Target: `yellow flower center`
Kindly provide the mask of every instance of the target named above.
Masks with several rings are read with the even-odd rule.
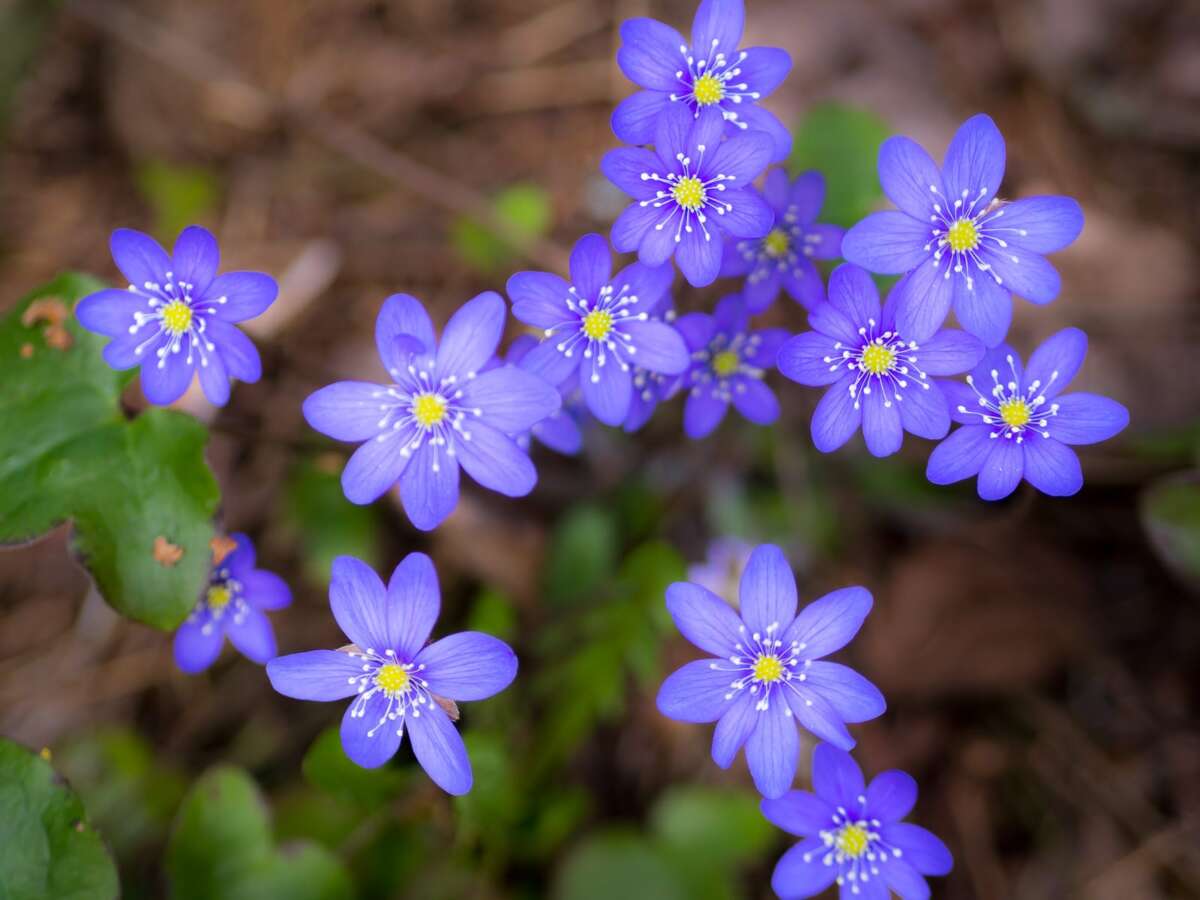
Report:
[[[767,255],[772,258],[781,258],[787,255],[790,249],[791,241],[789,235],[781,229],[776,228],[769,232],[764,241],[764,249]]]
[[[836,840],[837,849],[849,857],[858,858],[866,852],[870,842],[867,830],[859,825],[847,825],[841,831]]]
[[[776,682],[782,678],[784,667],[782,662],[776,655],[760,656],[753,666],[753,674],[756,679],[763,682]]]
[[[718,103],[724,98],[725,92],[724,83],[718,78],[708,73],[693,81],[693,96],[698,106],[707,106]]]
[[[393,695],[404,692],[410,683],[410,676],[403,666],[395,663],[389,663],[382,666],[377,670],[374,681],[376,686],[386,694]]]
[[[612,329],[613,321],[612,315],[608,310],[594,309],[585,316],[582,325],[583,332],[590,339],[598,341],[604,340]]]
[[[706,199],[706,190],[700,179],[694,176],[688,176],[680,179],[672,189],[672,195],[679,206],[686,210],[694,212],[704,206]]]
[[[1031,411],[1023,398],[1014,397],[1000,403],[999,412],[1003,421],[1011,427],[1021,427],[1027,425],[1031,418]]]
[[[861,363],[864,369],[868,372],[875,375],[881,375],[889,371],[893,364],[896,355],[895,351],[884,345],[873,343],[866,347],[862,354]]]
[[[947,233],[947,240],[953,251],[960,252],[974,250],[979,244],[979,234],[975,224],[970,219],[962,218],[953,223]]]
[[[162,309],[162,321],[166,329],[170,332],[177,335],[187,332],[192,322],[193,314],[191,307],[183,301],[173,300]]]
[[[207,592],[206,601],[209,608],[213,610],[222,610],[229,604],[232,598],[232,593],[226,585],[216,585],[210,587]]]
[[[737,353],[731,350],[726,350],[716,354],[713,358],[711,365],[713,370],[718,376],[726,377],[735,373],[738,369],[740,365],[740,359]]]
[[[442,422],[446,416],[447,402],[445,398],[435,393],[427,392],[416,396],[412,401],[411,412],[421,427],[429,430]]]

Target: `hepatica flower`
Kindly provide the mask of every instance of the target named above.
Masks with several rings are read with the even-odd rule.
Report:
[[[563,403],[559,410],[532,426],[529,431],[515,436],[518,445],[528,450],[532,438],[556,452],[566,455],[575,455],[582,449],[583,439],[582,425],[587,419],[586,407],[583,402],[576,375],[572,375],[558,387]],[[528,354],[538,343],[537,338],[526,334],[514,339],[504,359],[507,364],[519,367]]]
[[[261,360],[251,340],[232,324],[256,317],[269,307],[278,293],[275,280],[258,272],[233,272],[217,275],[220,253],[214,236],[202,227],[190,226],[180,234],[170,256],[151,237],[131,229],[116,229],[110,242],[113,259],[130,285],[126,290],[106,289],[82,298],[75,312],[83,327],[114,339],[103,349],[104,360],[117,371],[140,366],[143,390],[150,403],[166,406],[184,394],[197,371],[205,397],[218,406],[228,402],[231,377],[251,384],[261,377]]]
[[[674,277],[670,265],[651,267],[636,263],[611,276],[611,253],[604,238],[594,234],[581,238],[572,251],[570,262],[571,284],[555,274],[540,272],[518,272],[506,284],[516,318],[543,331],[545,339],[522,360],[522,367],[559,386],[577,372],[583,397],[591,413],[604,424],[621,425],[630,410],[633,389],[632,369],[636,367],[668,375],[680,374],[689,364],[683,340],[673,328],[653,316]]]
[[[669,718],[696,723],[716,722],[712,750],[714,762],[727,769],[743,746],[754,783],[763,796],[779,797],[790,788],[796,772],[799,749],[798,725],[824,740],[848,749],[855,745],[845,725],[875,718],[885,710],[885,701],[875,686],[848,667],[821,659],[846,645],[858,631],[872,604],[871,595],[860,586],[839,590],[813,602],[798,614],[796,584],[781,549],[765,544],[754,549],[739,582],[740,616],[723,600],[697,584],[673,583],[666,593],[667,608],[684,637],[713,657],[688,663],[666,679],[657,696],[658,709]]]
[[[774,215],[774,227],[761,239],[726,241],[720,273],[722,277],[746,276],[742,293],[751,314],[761,312],[773,303],[781,289],[807,309],[811,309],[826,298],[821,275],[813,263],[814,259],[828,260],[840,257],[844,230],[836,226],[816,222],[825,196],[825,180],[819,172],[809,170],[790,182],[784,169],[772,169],[766,177],[763,194]]]
[[[701,563],[689,565],[687,572],[689,581],[707,590],[736,607],[738,601],[737,592],[739,582],[753,549],[751,545],[737,537],[718,537],[709,543],[705,560]]]
[[[941,876],[950,873],[954,861],[945,844],[928,830],[902,821],[917,801],[917,783],[906,773],[894,769],[879,774],[866,786],[861,769],[846,751],[822,743],[814,749],[812,768],[813,792],[792,791],[779,798],[761,800],[761,808],[768,821],[803,839],[781,857],[772,876],[772,887],[782,900],[795,900],[816,896],[836,882],[841,900],[886,900],[892,892],[904,900],[927,900],[931,893],[924,876]]]
[[[613,131],[620,140],[633,144],[654,143],[656,121],[671,106],[682,106],[696,116],[706,109],[722,112],[729,135],[748,129],[768,133],[774,142],[773,161],[786,160],[791,148],[791,134],[776,117],[756,104],[781,84],[791,70],[791,58],[783,49],[759,47],[738,50],[744,27],[744,6],[742,0],[702,0],[694,18],[690,45],[674,28],[652,19],[637,18],[626,21],[621,28],[622,45],[616,59],[624,75],[644,89],[620,103],[612,116]]]
[[[992,119],[979,114],[963,123],[951,143],[940,171],[920,145],[905,137],[892,137],[881,146],[878,172],[884,192],[900,209],[872,214],[848,231],[842,246],[844,258],[879,274],[908,274],[897,284],[897,320],[905,333],[919,341],[929,337],[940,327],[952,305],[961,326],[993,348],[1003,340],[1011,322],[1013,293],[1039,305],[1053,301],[1060,291],[1060,276],[1043,255],[1065,248],[1080,234],[1084,217],[1077,202],[1067,197],[1041,196],[1003,203],[995,199],[1005,170],[1005,142]]]
[[[205,670],[215,662],[227,637],[244,656],[261,665],[276,656],[276,642],[271,624],[264,612],[289,607],[292,597],[287,585],[278,575],[256,568],[255,548],[246,534],[231,535],[236,547],[224,555],[214,550],[214,562],[207,589],[190,615],[175,633],[174,656],[179,669],[191,674]]]
[[[998,500],[1010,495],[1023,478],[1047,496],[1069,496],[1079,491],[1083,483],[1081,465],[1070,445],[1085,445],[1107,440],[1123,430],[1129,422],[1129,411],[1115,400],[1088,393],[1061,394],[1082,365],[1087,349],[1087,337],[1080,329],[1068,328],[1047,339],[1033,354],[1026,369],[1018,355],[1006,344],[990,351],[963,383],[943,382],[943,387],[952,407],[954,420],[963,425],[934,449],[927,466],[927,476],[932,483],[947,484],[978,475],[977,494],[984,500]]]
[[[692,354],[692,363],[683,381],[688,392],[684,415],[685,432],[693,439],[703,438],[717,428],[732,403],[746,419],[762,426],[777,420],[780,410],[778,400],[762,379],[774,364],[776,355],[788,335],[784,329],[751,330],[745,304],[740,296],[732,295],[719,301],[714,314],[694,313],[683,316],[676,323]]]
[[[986,350],[978,339],[959,330],[944,329],[919,344],[895,321],[893,296],[882,309],[874,282],[864,270],[845,263],[832,273],[829,286],[830,300],[809,313],[813,330],[790,338],[779,351],[778,367],[787,378],[810,387],[831,385],[814,412],[811,429],[815,446],[824,453],[838,449],[861,427],[868,450],[879,458],[899,451],[905,431],[931,440],[945,437],[951,424],[946,396],[932,376],[965,373],[982,358]]]
[[[479,485],[513,498],[529,494],[536,482],[536,472],[527,455],[509,435],[522,433],[560,409],[560,393],[539,377],[509,365],[482,371],[494,355],[504,327],[506,311],[502,297],[489,291],[467,302],[450,318],[438,345],[429,317],[418,299],[404,294],[387,298],[376,322],[376,345],[392,383],[339,382],[321,389],[306,399],[302,410],[311,427],[337,440],[361,442],[341,475],[346,498],[357,504],[371,503],[399,481],[400,499],[408,517],[419,530],[433,530],[457,505],[460,465]]]
[[[723,123],[720,113],[708,108],[695,117],[683,107],[672,105],[658,117],[654,151],[637,148],[622,148],[610,151],[600,163],[605,175],[635,200],[615,221],[612,231],[613,247],[620,252],[637,251],[642,264],[659,267],[673,257],[688,282],[697,288],[711,283],[719,273],[725,236],[743,239],[763,238],[770,230],[775,216],[760,194],[748,188],[769,162],[773,146],[770,138],[761,132],[744,132],[722,141]]]
[[[453,701],[483,700],[505,689],[515,677],[518,660],[506,643],[480,632],[461,632],[425,645],[439,614],[440,594],[436,571],[428,555],[412,552],[396,567],[386,588],[376,573],[359,560],[345,556],[334,559],[329,596],[335,620],[353,645],[337,650],[315,650],[275,658],[266,669],[275,691],[299,700],[330,701],[352,698],[341,723],[341,739],[346,755],[365,769],[381,766],[396,753],[407,731],[417,760],[434,782],[450,794],[465,794],[472,787],[472,771],[466,749],[446,709],[458,717]]]
[[[658,405],[671,399],[678,393],[683,382],[683,375],[669,375],[636,366],[631,371],[633,389],[630,408],[622,427],[628,433],[636,432],[650,420]],[[663,321],[673,326],[676,320],[676,315],[668,295],[659,304],[656,310],[650,313],[651,320]]]

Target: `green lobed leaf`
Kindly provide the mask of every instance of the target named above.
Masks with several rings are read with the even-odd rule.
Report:
[[[1200,585],[1200,472],[1190,471],[1172,475],[1154,482],[1143,491],[1139,504],[1141,520],[1152,545],[1167,566],[1186,582]]]
[[[22,542],[35,538],[65,520],[74,523],[73,543],[107,601],[124,615],[163,629],[175,628],[193,607],[209,573],[212,523],[219,497],[217,484],[203,457],[208,430],[196,420],[171,410],[153,409],[130,422],[120,413],[119,396],[133,374],[113,372],[99,355],[106,339],[83,330],[69,313],[80,298],[104,286],[87,276],[65,275],[29,294],[0,324],[0,448],[0,542]],[[70,345],[55,347],[47,323],[23,318],[27,309],[37,301],[53,301],[69,315],[62,325]],[[183,551],[175,563],[156,560],[156,543],[160,538]]]
[[[669,789],[658,802],[651,813],[651,827],[663,844],[707,867],[726,868],[755,860],[768,849],[774,838],[773,828],[761,814],[757,797],[744,791],[694,786]]]
[[[591,835],[569,854],[558,874],[552,896],[557,900],[612,900],[616,898],[653,898],[657,900],[686,900],[689,896],[684,880],[654,844],[637,834],[617,831]]]
[[[168,847],[166,865],[172,900],[207,900],[217,897],[239,900],[336,900],[353,895],[349,877],[329,851],[312,844],[298,843],[282,850],[275,847],[266,807],[257,786],[244,771],[230,767],[214,769],[198,780],[180,808]]]
[[[547,591],[550,598],[560,602],[572,602],[596,590],[614,574],[618,551],[618,537],[617,526],[610,511],[593,506],[579,506],[569,511],[558,525],[552,538],[552,545],[547,568]]]
[[[100,838],[88,822],[82,803],[45,760],[9,740],[0,739],[0,896],[7,900],[111,900],[119,895],[117,871]]]
[[[795,130],[793,148],[788,167],[793,176],[805,170],[816,169],[822,172],[826,181],[826,198],[818,220],[849,228],[865,216],[883,199],[877,174],[878,149],[891,132],[884,121],[868,110],[838,103],[826,103],[814,107]]]
[[[368,809],[382,806],[395,799],[406,782],[406,775],[402,770],[386,766],[374,769],[365,769],[352,762],[343,750],[339,730],[331,728],[322,732],[313,743],[305,755],[302,765],[303,774],[310,783],[336,797]]]
[[[343,458],[335,453],[320,456],[297,465],[291,473],[287,485],[287,512],[290,525],[298,531],[303,547],[302,557],[306,576],[315,583],[323,586],[328,583],[333,559],[340,555],[351,555],[376,568],[380,563],[376,536],[381,525],[377,506],[358,506],[347,503],[341,486],[340,472],[345,463]]]
[[[451,242],[456,252],[467,264],[484,273],[489,273],[503,268],[514,260],[518,250],[516,244],[535,240],[545,235],[551,225],[552,209],[549,194],[537,185],[517,184],[504,189],[496,195],[492,202],[492,213],[505,230],[503,235],[470,217],[462,217],[454,221],[451,228]]]

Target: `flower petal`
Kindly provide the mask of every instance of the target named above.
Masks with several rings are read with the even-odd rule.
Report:
[[[903,822],[884,824],[880,834],[884,840],[903,851],[903,859],[923,875],[943,876],[949,873],[953,867],[953,859],[945,843],[923,827]]]
[[[143,289],[149,284],[162,285],[165,281],[166,273],[172,269],[173,265],[170,257],[154,239],[141,232],[125,228],[117,228],[112,234],[110,240],[110,249],[114,261],[130,285]]]
[[[842,378],[840,351],[835,350],[833,338],[818,332],[811,331],[796,335],[787,340],[780,349],[777,358],[777,367],[784,376],[800,384],[813,387],[826,386]]]
[[[978,474],[990,449],[991,437],[991,428],[983,425],[965,425],[952,433],[933,450],[927,464],[926,477],[933,484],[946,485],[972,477]]]
[[[593,300],[599,296],[600,289],[610,282],[612,271],[612,258],[607,240],[598,234],[586,234],[575,243],[570,256],[569,267],[572,284],[582,297]]]
[[[704,439],[715,430],[723,420],[728,410],[729,403],[712,390],[704,386],[697,386],[688,395],[684,409],[684,429],[689,438],[696,440]]]
[[[241,611],[230,622],[225,632],[232,643],[245,657],[262,665],[277,655],[277,645],[272,626],[267,616],[258,609],[251,607]]]
[[[722,252],[721,231],[710,224],[708,228],[708,237],[695,223],[690,231],[683,230],[680,241],[675,245],[675,259],[681,273],[692,287],[702,287],[712,283],[719,274]],[[644,256],[639,256],[642,260],[652,264],[654,257],[647,261]]]
[[[972,335],[956,329],[943,329],[919,346],[916,356],[919,367],[927,374],[939,376],[954,375],[970,371],[983,359],[986,349],[980,340]]]
[[[721,194],[721,201],[728,204],[726,211],[715,219],[726,232],[736,238],[751,239],[763,237],[770,231],[775,219],[775,214],[758,192],[747,189],[731,189]]]
[[[267,663],[266,672],[274,690],[285,696],[300,700],[319,701],[332,701],[354,696],[358,693],[358,677],[363,674],[361,661],[346,653],[329,650],[316,650],[276,657]]]
[[[459,466],[454,457],[439,451],[427,442],[414,455],[410,463],[406,466],[400,481],[400,494],[403,507],[413,525],[421,531],[430,531],[437,527],[454,509],[457,504],[459,492]]]
[[[859,428],[862,422],[862,408],[855,408],[855,402],[849,391],[850,387],[854,382],[854,374],[845,376],[827,390],[815,409],[811,425],[811,432],[814,445],[820,452],[827,453],[836,450],[846,443]]]
[[[366,382],[345,381],[332,384],[320,389],[307,397],[303,403],[302,409],[305,420],[317,431],[337,440],[352,442],[366,441],[380,433],[380,421],[383,415],[382,402],[386,387]]]
[[[143,346],[146,339],[141,332],[132,335],[127,332],[116,337],[103,348],[102,357],[109,366],[117,370],[126,370],[147,363],[154,366],[156,360],[155,353],[166,341],[165,335],[161,333]]]
[[[846,261],[880,274],[903,274],[915,268],[930,257],[931,251],[927,249],[932,233],[929,223],[914,218],[903,212],[889,210],[872,213],[849,229],[842,240],[841,252]]]
[[[1031,252],[1043,254],[1059,251],[1073,242],[1082,231],[1084,220],[1083,210],[1074,199],[1063,196],[1035,196],[1018,200],[1004,205],[988,222],[986,229],[988,234],[998,234],[1009,243],[1018,245]]]
[[[918,786],[915,780],[908,774],[898,770],[890,770],[878,774],[869,784],[866,792],[868,809],[872,817],[885,822],[893,822],[901,820],[911,811],[917,800]]]
[[[215,344],[229,375],[245,383],[255,383],[261,378],[262,370],[261,358],[252,340],[234,325],[214,317],[209,317],[206,322],[207,333],[211,341]]]
[[[575,455],[581,451],[583,444],[583,433],[579,424],[573,416],[564,412],[559,412],[533,426],[532,434],[539,442],[555,452],[565,455]],[[629,428],[628,420],[624,427]]]
[[[804,671],[807,686],[826,700],[841,719],[849,723],[865,722],[878,717],[886,711],[886,702],[882,694],[874,684],[853,669],[838,663],[816,660],[809,663]]]
[[[919,437],[931,440],[940,440],[947,435],[951,423],[947,402],[938,384],[932,381],[923,381],[904,392],[896,405],[900,413],[900,420],[904,430]]]
[[[881,187],[888,198],[901,210],[916,221],[925,222],[929,221],[935,203],[945,204],[946,191],[941,173],[927,152],[913,140],[904,136],[894,136],[883,143],[880,148],[878,165]]]
[[[861,806],[859,798],[865,795],[865,783],[861,769],[848,752],[827,744],[820,744],[813,750],[812,763],[812,782],[815,794],[831,804],[848,810]]]
[[[431,357],[435,350],[436,342],[431,321],[422,303],[415,297],[405,294],[397,294],[388,297],[384,302],[377,317],[375,335],[377,348],[380,358],[388,372],[394,376],[406,371],[411,358],[396,345],[396,338],[400,335],[412,335],[424,345],[426,354]]]
[[[772,799],[763,798],[760,802],[760,808],[765,818],[773,824],[791,834],[801,837],[817,835],[820,831],[828,829],[833,821],[835,808],[826,801],[810,792],[798,790],[792,790],[780,797]]]
[[[702,0],[697,9],[692,23],[692,51],[700,58],[711,59],[717,51],[732,58],[740,43],[744,27],[744,0]]]
[[[847,729],[845,722],[830,703],[819,693],[806,685],[798,685],[793,682],[787,686],[786,701],[799,725],[819,739],[846,750],[852,749],[856,742]]]
[[[437,352],[437,369],[440,378],[455,375],[462,376],[480,371],[495,354],[504,329],[507,308],[500,295],[492,290],[480,294],[465,303],[452,315],[445,328]]]
[[[230,379],[220,354],[214,353],[199,362],[196,368],[202,390],[209,402],[216,406],[223,406],[228,402],[231,391]]]
[[[652,90],[642,90],[626,98],[617,105],[611,117],[611,127],[616,137],[623,142],[630,144],[649,144],[653,142],[655,123],[667,105],[671,102],[668,91]],[[624,190],[631,193],[622,183],[613,178],[602,162],[601,168],[610,179]]]
[[[537,478],[536,470],[527,453],[519,447],[513,439],[479,420],[464,425],[465,435],[454,445],[458,461],[466,472],[481,486],[510,497],[521,497],[527,495],[536,484]]]
[[[825,864],[823,860],[828,852],[820,838],[814,837],[794,845],[781,856],[772,873],[771,887],[782,900],[799,900],[819,895],[834,883],[840,872],[839,867]]]
[[[340,732],[343,748],[348,758],[361,767],[370,769],[380,767],[393,757],[399,748],[405,720],[390,720],[386,719],[389,703],[382,693],[375,693],[361,708],[357,702],[350,704],[343,717]]]
[[[785,632],[784,643],[789,645],[793,640],[803,644],[801,651],[805,659],[818,659],[841,649],[856,635],[873,605],[872,595],[864,588],[855,586],[833,591],[814,601],[801,610],[792,626]]]
[[[863,435],[869,452],[876,457],[885,457],[896,453],[902,445],[903,433],[898,405],[886,395],[880,385],[876,384],[868,394],[864,388],[861,398]]]
[[[632,382],[630,373],[615,356],[608,355],[605,366],[598,365],[596,360],[586,361],[581,374],[581,390],[589,411],[605,425],[618,426],[623,422],[628,413],[632,397]]]
[[[927,900],[932,895],[928,884],[922,876],[910,865],[902,859],[889,861],[886,866],[881,867],[881,876],[889,888],[893,891],[903,900]]]
[[[89,295],[83,298],[76,307],[75,314],[80,324],[88,330],[112,337],[127,335],[130,327],[134,325],[135,313],[147,311],[149,307],[146,299],[128,290],[107,289]]]
[[[561,338],[549,337],[542,341],[526,354],[519,364],[521,369],[555,386],[562,385],[568,378],[579,370],[580,356],[574,353],[569,356],[558,348]]]
[[[566,302],[569,292],[569,284],[560,276],[545,272],[523,271],[512,275],[507,282],[506,290],[513,304],[513,314],[520,322],[542,329],[551,328],[571,318]]]
[[[637,302],[629,305],[627,309],[651,315],[657,311],[665,298],[674,278],[674,268],[669,263],[651,267],[636,261],[620,270],[613,279],[612,285],[618,292],[624,289],[627,295],[637,298]]]
[[[778,164],[786,162],[791,154],[793,143],[792,135],[787,126],[783,124],[776,115],[762,106],[754,104],[750,105],[743,103],[736,111],[737,121],[727,121],[726,133],[730,136],[753,132],[764,134],[772,139],[773,149],[769,162]],[[744,132],[740,126],[745,126]]]
[[[737,645],[742,640],[743,622],[730,606],[721,598],[699,585],[687,582],[675,582],[668,586],[665,597],[666,607],[680,633],[697,648],[724,659],[738,654]]]
[[[274,278],[262,273],[246,271],[236,271],[219,275],[210,284],[204,298],[215,301],[223,297],[225,302],[216,304],[213,314],[227,322],[236,323],[257,317],[269,308],[278,295],[278,285]]]
[[[832,260],[841,257],[842,253],[841,248],[846,233],[846,229],[833,225],[818,223],[807,226],[804,230],[804,251],[813,258],[823,260]]]
[[[896,323],[900,331],[907,339],[922,342],[932,337],[942,326],[949,312],[954,294],[954,286],[948,259],[943,266],[930,260],[921,263],[894,286],[890,299],[896,305]]]
[[[484,373],[469,381],[462,389],[462,405],[482,410],[482,418],[489,425],[507,434],[522,432],[557,412],[561,405],[561,397],[558,391],[544,379],[514,366],[504,366]]]
[[[976,209],[983,209],[998,192],[1005,170],[1005,142],[993,120],[985,114],[979,114],[969,119],[958,129],[947,150],[942,170],[948,202],[952,204],[961,199],[965,205],[973,203]]]
[[[1050,420],[1049,427],[1053,438],[1066,444],[1075,445],[1093,444],[1109,439],[1123,430],[1129,424],[1129,413],[1125,406],[1114,400],[1101,396],[1088,393],[1073,393],[1058,398],[1058,412],[1056,417]]]
[[[260,610],[277,610],[290,606],[292,601],[291,590],[283,579],[274,573],[258,569],[253,569],[237,576],[242,585],[242,594],[246,602],[253,607]]]
[[[224,639],[224,627],[214,622],[205,609],[186,620],[176,631],[173,642],[173,652],[176,663],[181,670],[188,674],[194,674],[209,668],[220,655]]]
[[[198,226],[193,225],[185,228],[178,236],[173,249],[172,266],[175,281],[191,285],[191,296],[196,297],[204,296],[218,269],[220,257],[219,249],[216,239],[208,230]]]
[[[857,328],[865,326],[872,320],[878,324],[881,320],[881,306],[876,286],[870,275],[863,269],[853,264],[845,263],[837,267],[830,275],[828,290],[829,303],[844,314],[849,321]]]
[[[992,271],[1002,279],[1000,286],[1035,304],[1043,305],[1052,302],[1058,295],[1061,289],[1061,277],[1055,268],[1041,255],[1012,246],[1001,250],[986,246],[980,249],[979,256],[991,266]]]
[[[848,318],[846,314],[829,302],[825,302],[818,305],[809,311],[808,318],[810,326],[816,331],[826,335],[837,341],[857,346],[862,339],[858,332],[858,326]]]
[[[625,21],[620,28],[622,44],[617,54],[618,65],[627,78],[642,87],[670,93],[681,86],[676,74],[682,61],[681,49],[687,43],[679,32],[667,25],[649,18],[633,18]]]
[[[747,376],[738,376],[734,381],[733,402],[738,411],[750,422],[760,425],[769,425],[776,421],[780,414],[780,404],[773,391],[760,379]]]
[[[351,642],[364,650],[374,650],[381,653],[388,649],[395,649],[390,639],[388,624],[389,609],[384,584],[375,571],[363,562],[350,556],[337,556],[332,563],[330,586],[330,602],[332,613],[342,631]]]
[[[771,161],[775,150],[775,143],[770,135],[760,131],[748,130],[726,140],[714,147],[710,145],[699,169],[703,176],[725,175],[725,184],[735,188],[744,188],[750,185],[764,170]],[[772,220],[773,213],[759,194],[755,192],[749,195],[761,202]],[[763,236],[770,227],[769,221],[765,228],[755,234],[747,233],[738,235],[745,237]],[[729,194],[728,186],[723,194]]]
[[[751,47],[743,50],[744,58],[736,65],[740,70],[739,78],[747,84],[749,90],[760,95],[759,99],[765,98],[771,93],[786,79],[792,68],[792,58],[784,49],[769,47]]]
[[[663,683],[658,693],[656,703],[660,714],[677,721],[702,724],[718,721],[730,707],[733,700],[727,698],[732,692],[731,683],[736,677],[729,671],[718,668],[726,661],[711,659],[701,659],[686,664],[671,674]]]
[[[621,325],[621,330],[632,338],[634,351],[628,354],[628,361],[650,371],[674,376],[683,372],[690,366],[690,355],[682,337],[675,328],[663,322],[652,321],[629,321]]]
[[[977,492],[982,500],[1000,500],[1012,493],[1020,482],[1024,471],[1024,448],[1013,439],[1002,437],[991,441],[992,446],[980,469],[977,485]]]
[[[437,785],[451,795],[461,795],[470,791],[473,781],[471,766],[462,738],[443,710],[435,702],[421,710],[420,714],[405,717],[414,753],[421,766]]]
[[[1051,400],[1059,394],[1068,386],[1082,365],[1087,352],[1088,342],[1087,335],[1078,328],[1066,328],[1049,337],[1033,352],[1026,367],[1022,385],[1029,389],[1035,381],[1039,383],[1039,395]]]
[[[815,222],[824,203],[826,192],[826,180],[819,170],[808,170],[798,175],[790,186],[787,203],[797,222],[803,225],[808,225]]]
[[[765,798],[780,797],[791,789],[795,777],[799,754],[799,737],[795,723],[782,697],[776,696],[776,701],[766,709],[758,713],[758,722],[748,738],[745,748],[747,763],[756,788]]]
[[[186,360],[186,350],[178,353],[168,353],[162,362],[152,357],[146,360],[141,369],[141,376],[143,392],[150,403],[163,406],[168,405],[179,399],[190,385],[193,379],[195,364]]]
[[[375,501],[395,485],[411,462],[411,454],[406,451],[412,436],[411,431],[393,431],[389,430],[367,439],[351,456],[342,472],[341,481],[344,494],[349,501],[358,505],[366,505]]]
[[[454,634],[433,643],[421,651],[414,661],[425,668],[422,674],[434,694],[458,701],[483,700],[504,690],[514,679],[518,668],[517,657],[506,643],[490,635],[472,631]]]
[[[1078,457],[1074,451],[1060,441],[1034,434],[1024,441],[1024,462],[1023,477],[1038,490],[1049,496],[1071,496],[1079,491],[1083,484],[1083,475]]]
[[[388,644],[407,660],[413,660],[429,637],[440,611],[440,590],[437,573],[432,560],[423,552],[411,552],[394,569],[387,586],[386,617]]]
[[[726,769],[730,767],[758,722],[759,714],[755,707],[756,700],[749,692],[743,690],[734,697],[728,709],[718,721],[714,731],[711,752],[714,762],[721,768]]]
[[[783,633],[795,619],[798,600],[795,579],[787,559],[782,550],[775,545],[764,544],[754,548],[739,580],[739,602],[743,620],[750,632],[763,635]]]

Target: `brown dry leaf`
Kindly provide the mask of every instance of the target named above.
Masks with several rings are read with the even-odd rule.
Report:
[[[226,536],[214,536],[210,542],[210,546],[212,553],[214,566],[219,566],[227,556],[235,550],[237,545],[234,540]]]
[[[183,556],[184,551],[182,547],[173,544],[162,536],[157,536],[154,541],[153,556],[156,562],[165,567],[169,568],[175,566]]]
[[[460,717],[459,709],[455,701],[435,694],[431,694],[436,703],[443,709],[452,721],[457,722]]]

